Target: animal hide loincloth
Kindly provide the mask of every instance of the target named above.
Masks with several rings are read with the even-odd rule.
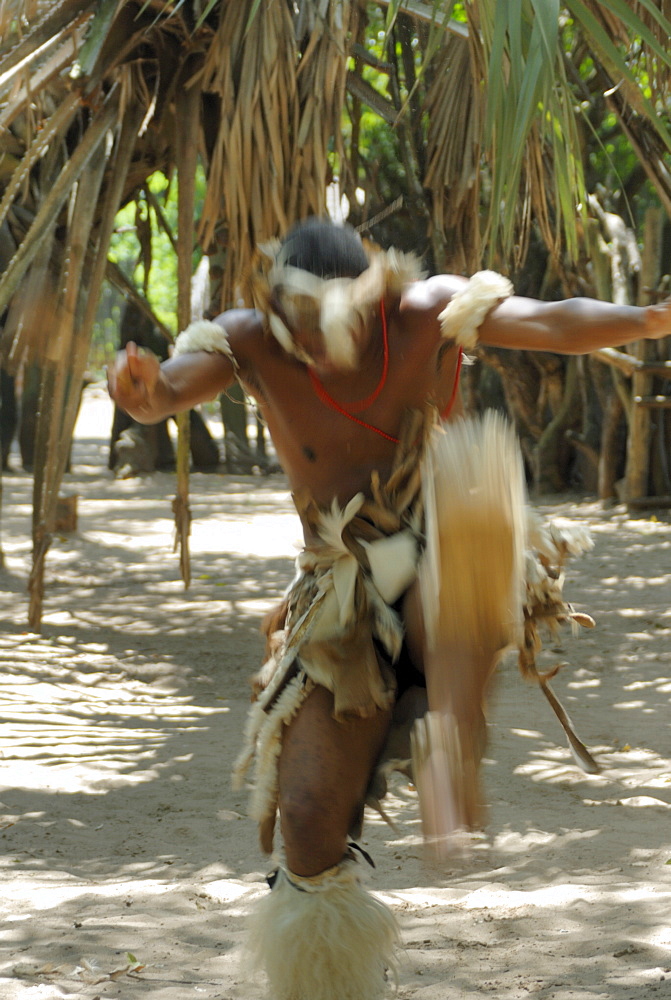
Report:
[[[437,545],[431,525],[435,517],[457,513],[457,506],[439,476],[423,477],[423,470],[444,455],[444,438],[451,435],[450,425],[436,429],[434,413],[414,413],[404,429],[392,474],[384,486],[373,474],[369,499],[358,493],[342,510],[336,503],[324,510],[307,496],[295,496],[296,507],[316,540],[305,547],[298,559],[298,571],[269,636],[270,656],[255,679],[255,696],[235,774],[239,786],[253,759],[257,765],[249,812],[259,823],[262,849],[271,852],[278,804],[278,764],[284,726],[290,723],[316,684],[334,693],[334,718],[363,717],[395,707],[397,691],[395,664],[403,647],[404,629],[398,610],[399,599],[417,577],[449,579],[450,567],[434,567]],[[576,614],[562,597],[563,565],[569,555],[581,552],[591,544],[586,533],[545,523],[526,505],[521,485],[514,502],[517,555],[513,558],[509,610],[501,627],[500,647],[519,646],[521,673],[539,684],[564,728],[579,764],[590,772],[597,769],[549,686],[549,676],[537,672],[534,660],[541,646],[539,629],[545,628],[552,634],[564,621],[582,625],[593,624],[587,615]],[[384,814],[381,803],[391,769],[411,773],[409,738],[414,716],[425,711],[425,699],[418,698],[409,719],[401,715],[390,735],[389,746],[370,784],[367,802]],[[464,438],[470,450],[480,434],[486,438],[491,420],[486,419]],[[437,609],[425,608],[428,629]],[[362,818],[357,816],[351,833],[358,837]],[[479,563],[486,563],[486,553],[479,553]],[[430,551],[425,552],[428,526]]]
[[[299,513],[317,540],[307,545],[298,558],[298,573],[285,598],[277,629],[269,638],[270,655],[254,682],[256,699],[250,712],[243,749],[233,776],[239,785],[254,758],[257,765],[249,813],[259,821],[262,849],[271,851],[278,798],[277,766],[284,726],[290,722],[316,684],[334,693],[334,718],[369,717],[380,709],[392,709],[396,695],[396,677],[392,666],[401,652],[405,630],[394,604],[415,579],[422,548],[423,508],[421,482],[421,446],[434,419],[433,412],[410,414],[402,431],[392,473],[384,486],[374,472],[368,499],[360,492],[342,510],[336,503],[323,510],[306,494],[293,497]]]

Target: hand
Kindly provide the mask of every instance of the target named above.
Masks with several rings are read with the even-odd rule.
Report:
[[[107,375],[108,389],[110,396],[119,407],[134,417],[150,416],[157,386],[160,376],[160,365],[158,360],[152,353],[143,351],[133,342],[128,342],[125,351],[118,352],[112,365],[108,368]]]
[[[671,299],[668,299],[658,304],[649,306],[645,310],[646,331],[644,336],[649,339],[661,339],[671,335]]]

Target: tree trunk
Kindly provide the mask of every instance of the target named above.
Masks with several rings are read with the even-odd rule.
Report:
[[[570,481],[562,451],[566,452],[566,431],[577,424],[580,418],[580,401],[578,367],[577,357],[569,357],[566,369],[566,373],[561,403],[556,413],[544,429],[538,440],[535,451],[534,476],[533,492],[542,493],[560,492],[570,487]]]
[[[26,364],[24,368],[21,398],[19,436],[19,442],[22,466],[25,471],[32,472],[34,465],[35,445],[41,374],[41,368],[36,362]]]
[[[634,401],[631,412],[625,481],[625,501],[646,497],[650,488],[651,443],[653,434],[652,416],[650,410]],[[661,209],[648,209],[645,219],[643,244],[645,249],[642,265],[640,304],[648,304],[650,290],[656,288],[659,277],[663,215]],[[654,381],[653,376],[645,372],[636,371],[632,377],[632,399],[652,395]],[[636,358],[642,361],[654,360],[656,356],[655,345],[648,341],[642,340],[635,343],[633,353]]]
[[[11,448],[18,426],[18,412],[16,396],[15,378],[2,368],[0,372],[0,442],[2,471],[7,471],[9,467],[9,456]]]

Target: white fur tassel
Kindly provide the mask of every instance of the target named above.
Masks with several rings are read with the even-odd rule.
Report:
[[[465,349],[472,349],[476,346],[478,338],[478,329],[489,311],[502,300],[510,296],[513,291],[512,283],[506,278],[491,270],[487,270],[475,273],[463,289],[455,294],[438,318],[441,325],[441,333],[444,338],[452,340]]]
[[[498,649],[521,640],[523,588],[526,491],[520,449],[513,429],[499,414],[488,410],[482,419],[463,420],[436,430],[431,439],[424,470],[424,490],[427,524],[427,546],[420,572],[422,595],[429,644],[435,648],[439,645],[438,636],[478,643],[499,643]]]
[[[356,872],[356,860],[347,860],[313,878],[301,878],[280,869],[272,891],[261,899],[250,921],[248,971],[264,968],[269,979],[273,1000],[380,1000],[386,992],[385,974],[388,969],[395,971],[396,964],[394,950],[399,937],[395,919],[388,907],[362,888]]]

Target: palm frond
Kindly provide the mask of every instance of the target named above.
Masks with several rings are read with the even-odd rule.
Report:
[[[465,235],[470,230],[464,213],[472,207],[465,198],[457,160],[461,143],[464,151],[464,170],[472,176],[485,169],[488,209],[481,239],[491,258],[512,253],[519,260],[532,216],[529,204],[553,254],[565,249],[576,256],[586,197],[576,96],[567,75],[559,0],[517,0],[506,4],[483,0],[465,6],[469,22],[470,82],[463,80],[464,67],[452,39],[446,38],[433,66],[433,83],[427,96],[429,160],[426,179],[443,224]],[[575,29],[620,98],[640,119],[627,121],[613,104],[632,143],[637,130],[646,135],[644,164],[663,201],[666,197],[662,161],[671,141],[667,112],[671,62],[668,46],[669,22],[666,6],[650,0],[632,3],[621,0],[570,0],[565,4]],[[660,149],[650,154],[649,129],[656,132]],[[642,71],[651,91],[647,95],[640,80]],[[469,107],[469,131],[464,120],[463,107]],[[453,84],[462,75],[461,91]]]

